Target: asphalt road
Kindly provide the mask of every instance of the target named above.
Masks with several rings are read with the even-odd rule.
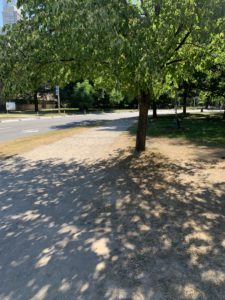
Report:
[[[47,118],[28,120],[24,119],[20,121],[8,121],[4,123],[0,123],[0,141],[7,141],[12,140],[23,137],[38,134],[45,133],[56,130],[79,126],[83,126],[96,123],[98,121],[103,121],[120,119],[127,118],[137,117],[137,113],[130,112],[126,113],[111,113],[95,114],[77,115],[61,117]]]
[[[44,133],[76,126],[83,126],[94,123],[98,121],[102,121],[122,119],[131,118],[137,118],[139,112],[121,112],[119,113],[106,113],[96,114],[76,115],[70,116],[49,118],[33,119],[26,119],[18,121],[14,120],[12,121],[8,121],[4,123],[0,123],[0,142],[5,141],[13,140],[19,138],[32,135]],[[175,110],[159,110],[157,114],[173,114]],[[153,114],[150,110],[149,115]]]

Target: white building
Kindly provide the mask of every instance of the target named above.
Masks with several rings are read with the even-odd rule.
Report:
[[[2,11],[3,19],[3,25],[9,24],[10,25],[14,24],[15,23],[19,20],[21,19],[21,15],[19,10],[17,9],[16,4],[16,0],[11,0],[13,1],[8,2],[5,0],[3,0],[3,13]]]

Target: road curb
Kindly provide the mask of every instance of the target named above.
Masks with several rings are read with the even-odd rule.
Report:
[[[4,120],[0,120],[0,123],[8,123],[23,122],[27,121],[40,120],[57,119],[69,118],[73,118],[77,116],[77,115],[72,116],[71,114],[71,116],[67,115],[63,116],[59,116],[43,117],[41,116],[33,118],[26,118],[14,119]]]
[[[8,123],[19,122],[20,120],[19,119],[13,120],[9,119],[11,120],[1,120],[0,123]]]

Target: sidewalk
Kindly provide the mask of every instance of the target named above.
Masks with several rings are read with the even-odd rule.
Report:
[[[68,118],[73,118],[77,116],[78,115],[80,114],[76,114],[72,115],[67,115],[45,116],[28,117],[15,118],[9,119],[2,119],[2,121],[0,117],[0,123],[9,123],[25,121],[30,121],[40,119],[51,119]]]

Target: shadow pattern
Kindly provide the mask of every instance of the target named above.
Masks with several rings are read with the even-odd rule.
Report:
[[[73,161],[68,163],[50,160],[46,161],[30,162],[18,157],[1,163],[0,184],[0,299],[18,300],[35,299],[189,299],[225,299],[225,183],[209,184],[206,178],[202,177],[202,181],[196,183],[194,175],[210,165],[205,163],[193,163],[183,166],[169,162],[164,158],[148,154],[140,157],[133,153],[116,152],[112,159],[91,164]],[[183,173],[187,176],[188,182],[182,179]]]

